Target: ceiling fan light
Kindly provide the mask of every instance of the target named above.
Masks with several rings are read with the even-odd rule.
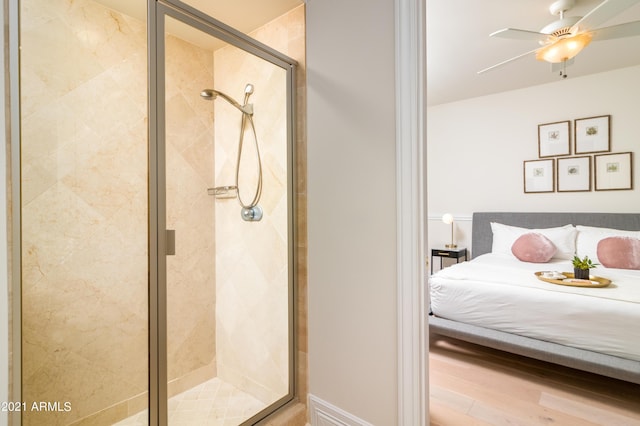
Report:
[[[590,33],[582,33],[574,36],[569,36],[561,38],[555,42],[537,51],[536,55],[536,59],[552,63],[559,63],[570,59],[574,57],[585,47],[590,43],[592,36]]]

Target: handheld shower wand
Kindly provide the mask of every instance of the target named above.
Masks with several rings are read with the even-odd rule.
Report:
[[[250,83],[245,86],[243,106],[234,99],[222,92],[212,89],[205,89],[201,91],[200,96],[206,100],[214,100],[219,96],[225,100],[230,104],[242,112],[242,116],[237,158],[235,180],[235,189],[237,193],[237,198],[242,208],[241,215],[244,220],[249,221],[260,221],[263,215],[263,211],[258,204],[262,191],[262,167],[260,153],[257,136],[253,119],[253,104],[248,103],[250,97],[254,90],[254,86]],[[248,120],[254,137],[257,160],[258,174],[258,180],[255,194],[253,200],[247,204],[242,200],[239,189],[239,173],[243,147],[245,128]]]
[[[253,94],[253,86],[248,83],[247,87],[251,86],[251,92],[247,94],[247,90],[245,88],[245,98],[244,105],[240,105],[237,101],[228,95],[222,92],[218,91],[214,89],[203,89],[200,94],[201,97],[206,100],[215,100],[219,96],[238,109],[245,114],[252,115],[253,113],[253,105],[247,103],[249,97],[252,92]]]

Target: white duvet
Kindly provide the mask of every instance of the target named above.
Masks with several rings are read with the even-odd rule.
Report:
[[[592,270],[592,274],[610,279],[613,284],[602,288],[569,287],[540,281],[533,273],[537,271],[550,271],[569,272],[573,270],[570,261],[560,261],[542,264],[521,262],[512,256],[500,254],[485,254],[470,261],[453,265],[438,272],[430,278],[430,301],[432,311],[436,316],[457,321],[629,359],[640,361],[640,271],[604,268],[600,266]]]

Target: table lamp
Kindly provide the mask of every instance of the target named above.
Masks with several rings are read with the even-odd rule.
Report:
[[[442,220],[445,224],[450,224],[451,226],[451,243],[444,246],[447,248],[457,248],[457,246],[454,242],[454,219],[452,214],[448,213],[447,213],[443,215]]]

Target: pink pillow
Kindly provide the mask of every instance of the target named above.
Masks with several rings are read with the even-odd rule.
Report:
[[[550,239],[543,235],[538,233],[526,233],[519,237],[512,245],[511,250],[515,257],[524,262],[539,263],[546,263],[555,255],[557,248]]]
[[[619,236],[605,238],[599,241],[597,247],[597,254],[599,262],[604,266],[610,268],[629,269],[640,270],[640,239],[631,237]]]

